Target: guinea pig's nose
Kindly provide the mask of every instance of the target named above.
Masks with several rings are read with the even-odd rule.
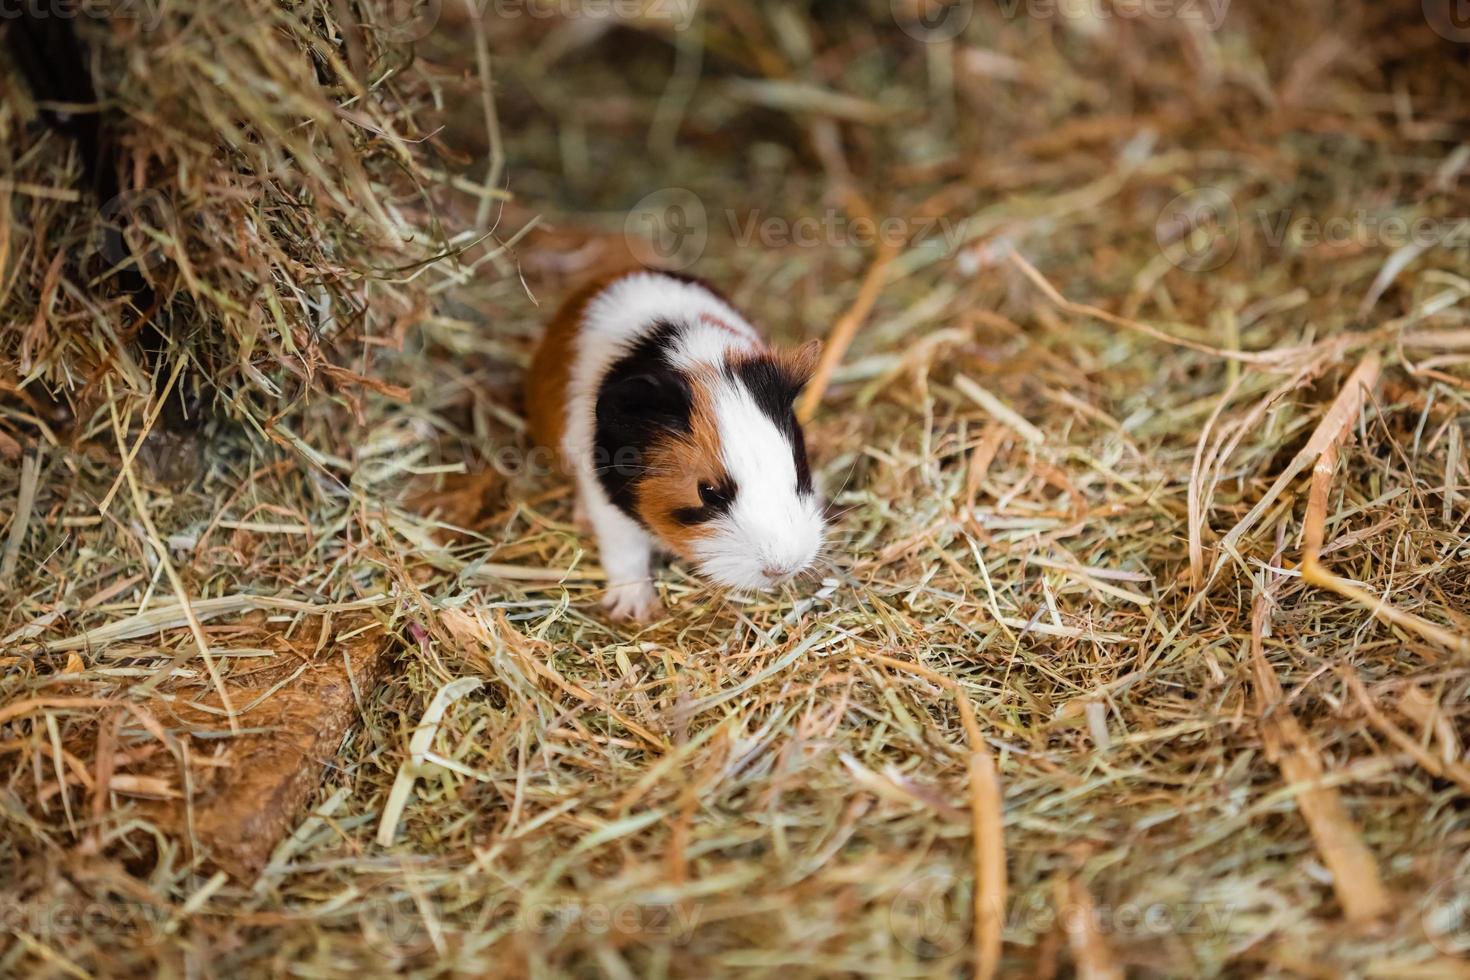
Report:
[[[774,582],[785,580],[795,573],[793,569],[773,564],[763,564],[761,567],[762,574],[769,580]]]

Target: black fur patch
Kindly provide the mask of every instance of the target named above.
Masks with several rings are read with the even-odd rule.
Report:
[[[662,433],[689,433],[692,395],[688,379],[668,362],[665,352],[678,332],[672,324],[662,323],[641,339],[609,369],[599,388],[595,409],[594,468],[600,483],[614,505],[637,522],[637,485],[647,463],[649,448]]]
[[[765,357],[738,361],[730,370],[751,393],[757,406],[774,424],[792,446],[798,493],[809,496],[813,491],[809,465],[803,433],[794,415],[793,404],[803,385],[795,382],[779,364]]]
[[[717,499],[712,502],[702,500],[701,505],[696,507],[685,507],[674,510],[672,517],[678,522],[687,526],[692,526],[705,523],[729,511],[733,505],[738,488],[726,474],[715,487]]]

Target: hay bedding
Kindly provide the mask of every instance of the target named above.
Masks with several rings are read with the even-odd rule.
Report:
[[[0,703],[1,971],[40,974],[451,972],[641,975],[1021,972],[1030,975],[1461,975],[1467,874],[1467,613],[1466,245],[1395,241],[1385,217],[1450,226],[1465,214],[1464,52],[1419,17],[1305,2],[1232,11],[1218,32],[1173,17],[1095,20],[979,10],[958,42],[918,45],[885,15],[711,4],[693,34],[655,16],[633,23],[503,16],[481,34],[452,5],[409,63],[403,42],[348,44],[341,6],[223,5],[133,38],[162,61],[113,56],[125,156],[172,207],[149,274],[174,346],[153,360],[117,341],[139,314],[89,273],[48,261],[92,227],[65,144],[33,126],[11,80],[4,101],[5,386],[0,425],[5,671]],[[566,488],[524,466],[513,392],[545,305],[567,281],[627,259],[626,209],[660,186],[687,187],[703,204],[711,233],[699,268],[787,338],[853,334],[809,431],[838,517],[830,562],[797,600],[727,601],[670,568],[671,619],[635,635],[592,616],[598,572],[571,528]],[[957,245],[852,243],[851,222],[867,215],[951,221]],[[836,237],[739,249],[728,217],[829,217]],[[164,432],[156,422],[170,377],[216,405],[199,432]],[[1352,234],[1274,233],[1280,214],[1320,223],[1362,211]],[[236,72],[215,115],[198,115],[200,73]],[[502,152],[517,200],[501,211],[484,179]],[[297,45],[318,51],[316,78],[294,75]]]

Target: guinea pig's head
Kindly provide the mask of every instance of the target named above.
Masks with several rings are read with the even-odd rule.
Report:
[[[684,369],[666,364],[629,380],[635,390],[627,392],[643,426],[653,426],[645,439],[630,495],[639,520],[708,580],[733,589],[773,589],[811,567],[823,543],[822,507],[813,486],[803,434],[794,414],[794,401],[815,367],[821,344],[814,342],[797,349],[732,354],[721,365]]]

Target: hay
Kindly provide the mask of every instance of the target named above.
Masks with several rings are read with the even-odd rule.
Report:
[[[178,415],[246,417],[270,434],[269,425],[318,391],[350,398],[371,387],[376,345],[400,343],[407,326],[427,308],[423,267],[455,250],[438,221],[446,196],[422,144],[434,134],[421,123],[434,91],[403,39],[416,26],[385,4],[245,2],[156,9],[81,5],[69,17],[84,45],[78,64],[54,64],[56,73],[91,72],[96,104],[72,106],[9,67],[0,104],[0,208],[6,276],[0,287],[0,391],[43,404],[50,427],[86,424],[108,397],[147,397],[170,388]],[[48,125],[60,107],[97,132],[76,142]],[[11,30],[24,51],[26,19]],[[15,419],[0,430],[17,440]]]
[[[753,974],[1461,975],[1470,848],[1465,742],[1470,726],[1470,469],[1464,453],[1470,260],[1455,231],[1470,202],[1463,175],[1464,53],[1418,17],[1316,2],[1232,10],[1219,28],[1176,17],[1015,16],[979,5],[960,40],[920,43],[890,19],[737,3],[708,6],[690,33],[663,19],[500,17],[487,32],[444,31],[418,47],[446,108],[446,147],[487,155],[483,52],[497,52],[495,121],[521,206],[503,217],[516,258],[539,307],[517,278],[438,273],[409,342],[373,365],[380,390],[293,414],[278,445],[224,426],[182,476],[154,436],[124,465],[158,397],[55,442],[8,409],[6,430],[42,447],[26,494],[19,465],[0,475],[0,501],[28,500],[9,603],[0,708],[0,886],[7,898],[0,970],[79,974],[169,971],[643,976]],[[625,223],[647,193],[676,185],[702,203],[710,233],[698,268],[785,339],[848,334],[808,433],[836,515],[829,563],[794,597],[742,599],[710,593],[676,566],[660,575],[671,617],[639,633],[607,626],[594,613],[600,583],[561,483],[529,467],[513,393],[546,306],[570,282],[626,259]],[[344,648],[385,635],[397,659],[331,757],[311,760],[322,787],[256,877],[221,874],[186,819],[190,797],[284,720],[281,679],[339,664]],[[859,217],[898,215],[912,232],[891,250],[854,240]],[[760,219],[818,218],[816,244],[762,240]],[[1427,246],[1397,238],[1388,217],[1443,233]],[[162,554],[172,561],[195,615],[174,602]],[[155,815],[184,800],[182,830]]]

